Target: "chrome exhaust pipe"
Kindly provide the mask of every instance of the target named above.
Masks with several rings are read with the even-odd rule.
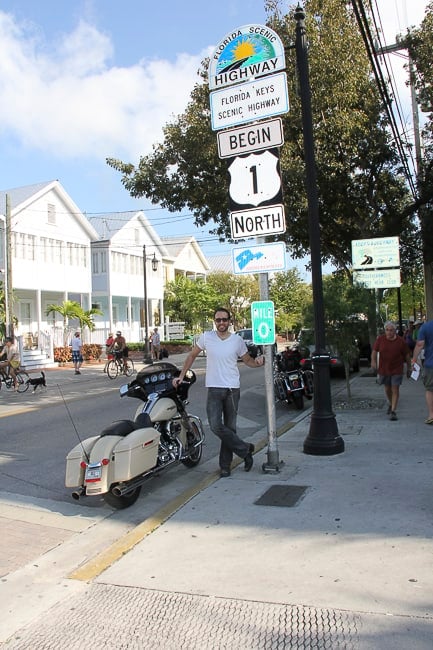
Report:
[[[85,493],[85,489],[86,488],[82,487],[81,488],[72,492],[72,497],[73,499],[78,501],[80,497],[84,495]]]

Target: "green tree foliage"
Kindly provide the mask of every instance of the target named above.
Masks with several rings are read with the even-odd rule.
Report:
[[[103,315],[102,311],[96,308],[92,308],[89,310],[82,310],[78,313],[77,317],[81,328],[85,328],[86,327],[92,332],[95,328],[94,316],[99,315]]]
[[[353,17],[350,4],[339,0],[305,0],[308,45],[322,239],[321,246],[323,258],[331,261],[338,267],[349,267],[351,262],[351,240],[373,236],[404,235],[412,230],[410,215],[406,210],[409,200],[403,177],[400,171],[363,44]],[[133,197],[145,196],[173,212],[186,208],[193,213],[196,225],[213,224],[215,234],[224,239],[230,237],[226,163],[218,158],[216,134],[210,128],[209,91],[206,82],[207,62],[203,62],[200,81],[194,89],[185,112],[164,128],[164,142],[156,145],[151,153],[141,158],[138,166],[110,158],[106,162],[122,174],[122,182]],[[282,2],[273,0],[267,4],[270,25],[278,32],[287,48],[287,70],[291,109],[283,118],[285,141],[281,151],[281,162],[287,230],[280,238],[284,240],[293,257],[298,258],[309,252],[307,203],[304,182],[305,173],[300,101],[293,43],[295,35],[294,8],[287,16],[283,15]]]
[[[214,307],[223,306],[228,308],[231,312],[235,330],[251,325],[251,313],[250,309],[252,301],[259,300],[259,286],[257,276],[243,275],[238,275],[222,272],[215,272],[208,275],[207,281],[213,287],[215,292],[218,297],[218,304]]]
[[[275,274],[271,279],[269,289],[270,298],[274,303],[277,311],[276,322],[278,331],[288,334],[293,331],[297,332],[301,327],[303,323],[303,312],[307,304],[311,304],[312,296],[311,286],[303,282],[297,269],[294,268],[288,271]]]
[[[188,329],[195,331],[205,328],[212,318],[214,310],[220,306],[227,308],[232,312],[234,328],[243,327],[251,322],[250,313],[250,305],[253,300],[258,300],[259,294],[257,277],[249,276],[238,276],[223,272],[216,272],[208,275],[206,281],[201,280],[193,281],[181,276],[177,277],[175,281],[168,283],[164,295],[165,311],[171,320],[185,322]]]
[[[189,279],[184,276],[179,276],[173,281],[168,283],[165,288],[164,299],[165,313],[172,321],[181,322],[185,322],[186,328],[192,331],[196,331],[202,327],[202,325],[208,321],[209,316],[217,302],[217,297],[212,286],[200,279],[194,281]]]
[[[323,294],[326,344],[335,349],[344,361],[348,396],[350,397],[349,372],[349,360],[355,356],[358,350],[358,340],[362,333],[362,327],[366,317],[375,329],[374,316],[375,307],[374,298],[374,292],[359,286],[353,285],[346,274],[342,272],[323,277]],[[314,318],[313,305],[309,304],[304,311],[305,324],[309,327],[314,328]]]
[[[60,304],[52,304],[48,305],[45,313],[48,316],[52,314],[57,313],[63,317],[64,344],[66,347],[69,332],[68,329],[70,319],[79,321],[81,327],[88,327],[92,332],[95,326],[93,320],[93,316],[97,314],[103,314],[99,309],[84,310],[78,302],[69,300],[67,300]]]

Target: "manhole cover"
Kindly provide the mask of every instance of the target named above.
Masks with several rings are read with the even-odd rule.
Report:
[[[302,497],[308,486],[284,485],[272,485],[258,500],[254,501],[255,505],[286,507],[292,507],[297,504],[298,500]]]

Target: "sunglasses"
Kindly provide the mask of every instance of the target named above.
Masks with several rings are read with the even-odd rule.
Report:
[[[215,322],[217,323],[224,322],[228,322],[229,320],[229,318],[215,318]]]

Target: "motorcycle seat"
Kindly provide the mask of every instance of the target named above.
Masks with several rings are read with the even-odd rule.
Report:
[[[130,420],[119,420],[121,421],[116,421],[107,426],[100,434],[101,437],[106,436],[112,435],[125,437],[126,436],[137,428],[134,422]]]

